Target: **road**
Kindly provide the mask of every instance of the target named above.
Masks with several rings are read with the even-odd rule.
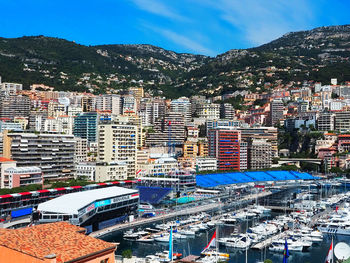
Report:
[[[101,237],[108,234],[113,232],[127,229],[136,227],[147,224],[154,223],[160,221],[170,219],[179,216],[184,216],[212,210],[217,210],[221,209],[226,208],[230,205],[232,206],[235,205],[237,206],[237,203],[242,203],[246,202],[250,200],[255,200],[257,196],[256,194],[254,195],[248,195],[243,198],[236,201],[235,204],[231,203],[231,204],[225,204],[221,202],[217,202],[198,206],[194,207],[189,207],[176,210],[178,211],[173,211],[159,216],[148,218],[139,218],[134,221],[116,225],[100,230],[88,234],[93,237]],[[273,193],[267,192],[263,192],[258,194],[258,198],[260,198],[271,194]]]

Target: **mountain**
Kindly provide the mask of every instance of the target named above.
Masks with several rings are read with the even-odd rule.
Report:
[[[13,38],[0,38],[0,73],[3,77],[3,81],[22,82],[27,89],[31,83],[43,83],[54,87],[59,90],[86,91],[97,93],[126,88],[132,86],[142,85],[154,94],[163,94],[169,97],[196,94],[215,95],[240,90],[264,91],[268,87],[263,84],[268,83],[272,86],[307,80],[321,81],[327,84],[332,76],[340,81],[350,80],[350,25],[315,28],[307,31],[291,32],[271,42],[255,48],[228,51],[213,58],[201,55],[186,54],[178,53],[150,45],[110,45],[86,46],[62,39],[40,36]]]

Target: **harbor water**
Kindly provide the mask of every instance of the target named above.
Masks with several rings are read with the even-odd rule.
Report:
[[[124,250],[131,249],[134,256],[143,257],[167,250],[168,250],[168,243],[157,242],[145,243],[123,240],[123,233],[119,232],[103,237],[103,239],[110,242],[116,242],[120,243],[116,252],[116,254],[121,254]],[[287,262],[294,263],[319,263],[324,261],[331,243],[332,236],[324,235],[324,238],[322,242],[309,248],[307,252],[290,252],[290,256]],[[196,255],[200,255],[200,253],[207,244],[216,229],[212,229],[210,230],[201,232],[194,237],[174,242],[174,252],[181,253],[185,256],[191,254]],[[270,259],[274,262],[283,262],[283,252],[272,252],[267,248],[263,250],[258,250],[248,249],[248,263],[255,263],[266,259]],[[229,263],[240,263],[245,262],[245,250],[230,249],[220,246],[220,252],[225,252],[230,254]],[[228,236],[234,231],[234,227],[230,226],[220,226],[219,230],[219,234],[221,237]],[[343,242],[350,243],[350,236],[333,236],[334,243]],[[243,223],[240,227],[244,227]]]

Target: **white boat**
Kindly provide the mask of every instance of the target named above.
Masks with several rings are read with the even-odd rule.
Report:
[[[327,225],[322,225],[318,227],[318,230],[322,232],[323,233],[331,234],[336,235],[350,235],[350,227],[346,226],[342,226],[333,224],[329,224]]]

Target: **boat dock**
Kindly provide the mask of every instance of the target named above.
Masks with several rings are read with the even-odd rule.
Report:
[[[227,203],[227,204],[219,202],[220,203],[212,203],[204,205],[192,207],[187,207],[187,208],[171,212],[161,215],[149,218],[139,218],[134,221],[115,225],[107,228],[90,233],[89,235],[96,238],[102,236],[107,235],[116,231],[126,230],[126,229],[138,227],[143,225],[150,224],[178,217],[179,216],[193,215],[194,214],[214,210],[219,210],[226,209],[233,206],[238,203],[243,203],[254,200],[258,197],[258,198],[265,197],[272,194],[271,192],[263,192],[257,195],[249,195],[241,199],[234,202]]]
[[[266,247],[267,247],[273,243],[273,241],[281,238],[285,235],[284,234],[283,232],[281,233],[279,233],[269,238],[268,238],[261,242],[257,243],[251,247],[252,249],[261,250],[265,248]]]

